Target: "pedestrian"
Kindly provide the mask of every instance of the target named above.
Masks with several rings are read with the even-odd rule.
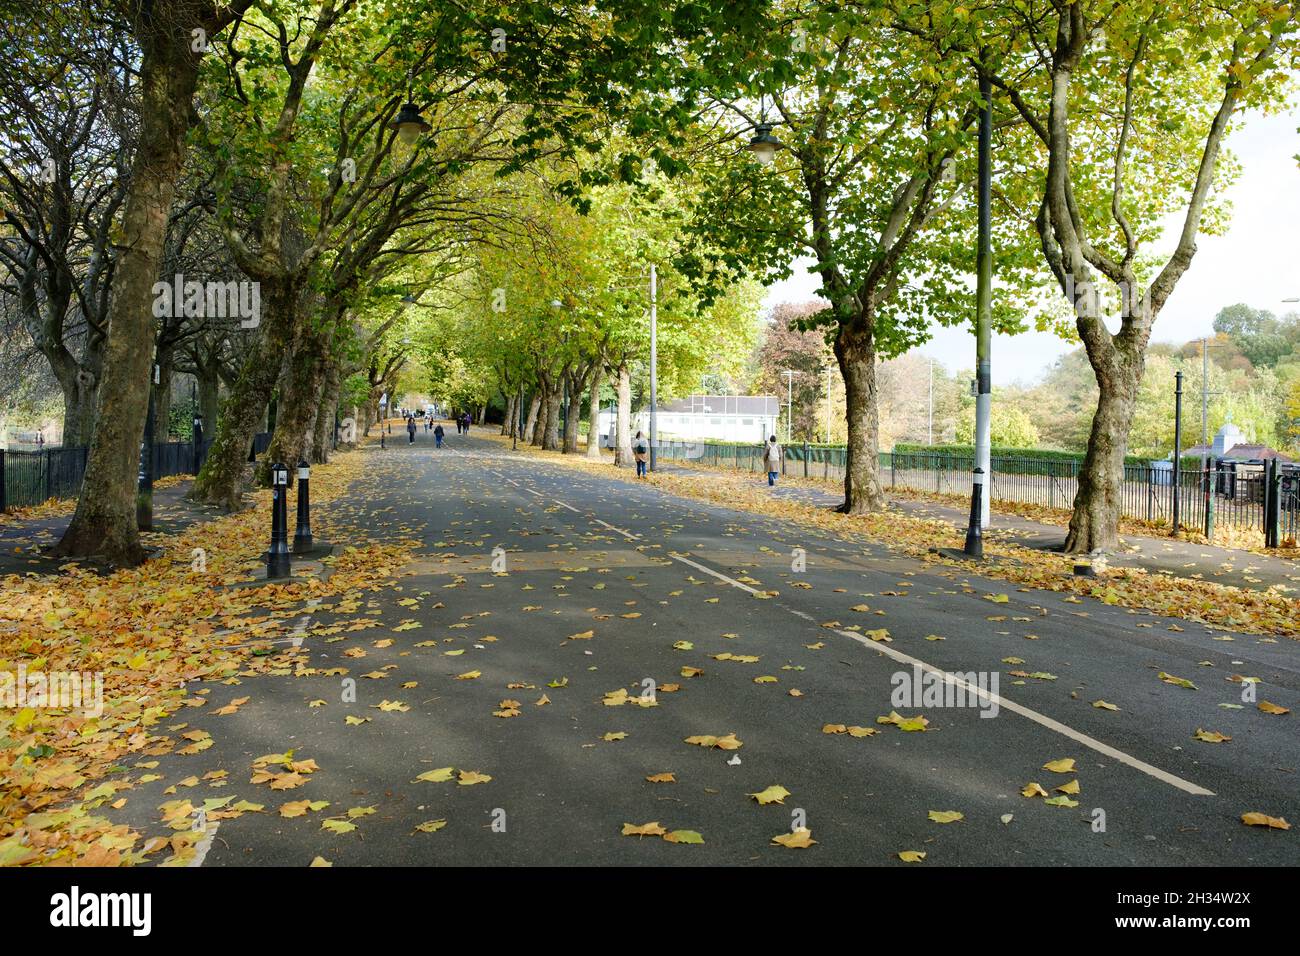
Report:
[[[444,431],[442,425],[438,424],[434,429],[433,432],[435,439],[435,444],[437,448],[441,448],[444,436]]]
[[[409,439],[408,443],[414,443],[416,432],[416,424],[413,416],[407,418],[407,428]]]
[[[463,417],[458,415],[455,419],[458,433],[459,434],[463,433]]]
[[[768,486],[774,486],[781,468],[782,450],[775,435],[771,435],[765,447],[764,460],[768,475]]]
[[[469,434],[472,421],[470,414],[467,412],[463,414],[462,418],[465,434]]]
[[[635,458],[638,478],[647,478],[647,457],[648,449],[642,432],[638,431],[635,438],[635,444],[633,449]]]

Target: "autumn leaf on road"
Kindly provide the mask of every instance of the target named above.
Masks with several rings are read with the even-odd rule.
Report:
[[[779,785],[772,785],[761,791],[747,794],[752,797],[761,805],[767,805],[772,803],[783,804],[785,798],[791,795],[787,789]]]
[[[810,847],[818,842],[811,837],[811,830],[806,828],[800,828],[791,832],[780,834],[772,838],[771,843],[789,848],[801,849]]]
[[[1242,815],[1242,822],[1249,826],[1256,826],[1284,830],[1289,830],[1292,826],[1283,818],[1275,818],[1259,812],[1249,812]]]

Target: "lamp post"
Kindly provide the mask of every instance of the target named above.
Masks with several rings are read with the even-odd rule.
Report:
[[[656,468],[657,416],[657,267],[653,262],[650,267],[650,330],[651,334],[650,351],[650,451],[649,469],[653,472]]]
[[[787,433],[786,440],[787,444],[792,441],[792,378],[797,373],[793,370],[782,370],[782,374],[787,377]]]
[[[979,80],[981,104],[978,139],[978,221],[976,317],[977,323],[976,404],[976,467],[982,469],[984,478],[979,513],[981,524],[987,526],[990,517],[991,459],[991,348],[992,326],[991,291],[992,277],[991,218],[991,179],[992,87],[990,74],[981,69]]]
[[[155,387],[160,381],[160,367],[155,363],[152,367],[151,383],[149,387],[147,413],[144,436],[142,441],[138,474],[137,501],[137,530],[148,531],[153,529],[153,510],[152,505],[154,469],[154,433],[156,426]]]

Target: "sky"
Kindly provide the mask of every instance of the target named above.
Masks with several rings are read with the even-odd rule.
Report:
[[[1283,298],[1300,297],[1300,172],[1295,157],[1300,151],[1300,108],[1266,117],[1256,112],[1245,114],[1227,143],[1241,164],[1241,175],[1227,193],[1233,207],[1229,230],[1222,236],[1200,236],[1191,268],[1185,273],[1157,319],[1152,341],[1180,343],[1212,332],[1213,318],[1221,308],[1241,301],[1280,314],[1300,307],[1282,303]],[[1015,336],[995,335],[991,350],[994,385],[1037,382],[1057,358],[1076,346],[1049,333],[1031,331]],[[975,345],[971,329],[936,328],[931,340],[916,350],[952,370],[973,368]],[[813,300],[820,281],[804,271],[812,260],[796,264],[793,277],[768,287],[765,305]]]

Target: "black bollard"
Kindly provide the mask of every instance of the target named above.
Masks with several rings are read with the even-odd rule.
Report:
[[[970,558],[983,558],[983,550],[981,524],[983,469],[977,467],[974,471],[974,476],[970,514],[964,549],[964,553]]]
[[[301,459],[297,467],[297,524],[292,549],[295,554],[302,554],[313,549],[313,539],[310,523],[309,481],[310,467],[306,459]]]
[[[287,540],[287,488],[288,470],[283,463],[275,463],[271,470],[273,494],[272,529],[270,547],[267,553],[267,579],[288,577],[290,573],[290,556]]]

